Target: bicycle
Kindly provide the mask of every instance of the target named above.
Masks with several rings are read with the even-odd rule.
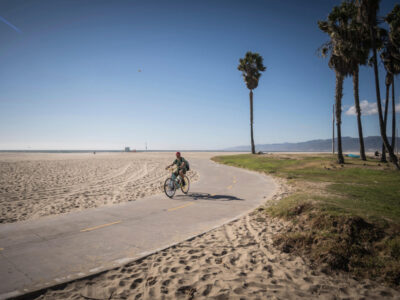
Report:
[[[171,177],[170,177],[165,180],[164,187],[164,191],[166,195],[170,198],[172,198],[175,194],[176,190],[180,188],[183,193],[186,194],[189,192],[190,184],[190,180],[185,174],[183,179],[186,185],[182,186],[181,180],[179,175],[177,176],[174,175],[174,171],[173,168],[169,168],[168,170],[172,171],[172,173]]]

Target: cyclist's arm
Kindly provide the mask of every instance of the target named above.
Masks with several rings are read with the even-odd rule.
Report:
[[[176,158],[172,163],[172,164],[166,167],[166,169],[170,168],[171,167],[175,164],[177,164],[178,167],[178,164]]]

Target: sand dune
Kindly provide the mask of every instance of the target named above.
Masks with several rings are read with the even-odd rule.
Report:
[[[164,167],[174,160],[174,153],[102,153],[94,155],[90,153],[78,154],[10,154],[2,153],[0,157],[0,223],[8,223],[79,210],[135,200],[156,193],[162,192],[162,185],[168,174]],[[188,175],[193,181],[197,179],[197,174],[191,170]]]

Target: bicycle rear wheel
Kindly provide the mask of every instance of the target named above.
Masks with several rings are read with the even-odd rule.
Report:
[[[166,195],[170,198],[172,198],[174,195],[176,191],[175,183],[174,182],[171,178],[167,178],[164,184],[164,191]]]
[[[185,174],[184,179],[185,184],[183,187],[181,184],[181,191],[185,194],[187,194],[189,191],[190,185],[190,181],[189,179]]]

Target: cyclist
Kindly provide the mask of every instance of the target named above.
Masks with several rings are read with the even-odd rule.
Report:
[[[176,158],[172,164],[166,167],[166,169],[167,169],[172,166],[175,165],[177,166],[177,170],[173,173],[174,177],[173,180],[179,175],[180,175],[182,184],[182,186],[185,186],[184,175],[188,169],[189,163],[182,157],[180,152],[176,152]]]

